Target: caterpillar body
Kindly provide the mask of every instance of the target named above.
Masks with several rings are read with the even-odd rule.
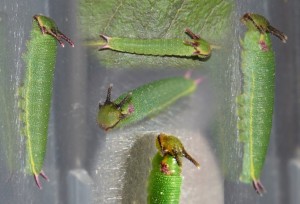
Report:
[[[56,41],[58,41],[63,48],[64,46],[63,39],[66,40],[73,48],[74,46],[72,41],[59,31],[54,21],[48,17],[40,15],[35,15],[33,18],[33,27],[30,35],[30,39],[27,43],[27,51],[24,55],[23,58],[26,64],[26,68],[24,86],[20,88],[22,98],[20,102],[20,105],[24,111],[21,116],[24,124],[24,134],[26,137],[27,168],[34,176],[37,185],[41,190],[41,184],[39,180],[39,174],[47,180],[49,180],[42,170],[46,150],[48,126],[50,111],[54,70],[55,68],[56,52],[57,46]]]
[[[196,56],[200,58],[204,58],[205,59],[209,57],[211,53],[211,46],[208,42],[192,32],[189,28],[184,31],[192,38],[191,40],[173,39],[140,39],[126,38],[110,37],[103,35],[99,36],[106,41],[105,45],[101,46],[99,50],[109,49],[122,52],[145,55],[164,56],[182,56],[187,57]],[[91,42],[90,45],[96,44],[100,44]]]
[[[97,120],[99,126],[105,130],[111,129],[115,127],[119,127],[137,122],[145,118],[146,117],[154,114],[165,108],[180,98],[193,92],[196,88],[198,83],[200,83],[200,79],[194,81],[187,76],[185,77],[175,77],[159,80],[146,84],[126,93],[123,94],[114,101],[111,101],[111,92],[112,86],[109,86],[106,100],[103,104],[99,103],[99,108]]]
[[[261,15],[250,13],[246,13],[241,19],[248,29],[242,42],[243,51],[242,52],[242,65],[241,69],[243,74],[243,93],[239,96],[237,98],[238,107],[237,112],[239,119],[238,124],[239,136],[239,140],[244,143],[244,151],[242,172],[240,178],[242,182],[248,183],[252,182],[253,186],[257,193],[261,195],[265,190],[260,180],[260,176],[264,163],[268,147],[272,124],[272,118],[274,102],[275,66],[274,52],[273,51],[270,37],[270,33],[273,34],[279,38],[285,43],[288,37],[270,25],[268,21]]]
[[[157,136],[156,143],[158,153],[154,157],[152,161],[152,169],[148,178],[148,196],[147,198],[148,204],[174,204],[179,203],[181,190],[182,178],[181,173],[182,169],[182,165],[181,158],[185,157],[188,159],[198,168],[200,167],[199,163],[190,156],[185,150],[181,142],[177,137],[161,133]]]

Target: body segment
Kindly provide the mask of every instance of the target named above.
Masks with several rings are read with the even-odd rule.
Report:
[[[259,194],[263,193],[264,189],[263,185],[260,182],[260,176],[264,163],[267,152],[272,125],[272,121],[274,102],[275,70],[275,63],[274,54],[272,47],[269,30],[270,26],[267,20],[263,17],[257,14],[245,14],[241,20],[246,24],[248,29],[242,42],[243,51],[242,52],[242,65],[241,69],[243,74],[243,93],[237,98],[238,106],[238,110],[237,111],[239,119],[238,123],[239,137],[240,141],[244,143],[244,152],[242,173],[239,179],[247,184],[252,182],[255,189]],[[280,33],[284,41],[288,38]],[[276,28],[271,27],[273,31]]]
[[[150,174],[148,178],[148,204],[173,204],[180,203],[181,183],[182,185],[181,167],[177,163],[175,158],[169,155],[164,157],[158,152],[154,157],[152,161],[152,169]],[[161,167],[163,165],[168,166],[170,173],[169,175],[162,172]],[[162,165],[163,159],[164,161]]]
[[[56,26],[53,20],[47,17],[39,15],[35,15],[33,22],[33,27],[31,32],[30,41],[27,42],[27,52],[24,56],[24,60],[26,64],[26,70],[24,83],[24,87],[21,88],[21,93],[22,97],[21,106],[25,112],[22,115],[23,122],[25,126],[24,129],[24,133],[26,137],[26,146],[28,170],[34,175],[37,184],[40,189],[41,187],[38,177],[40,175],[47,179],[42,170],[46,150],[48,126],[49,120],[53,82],[53,77],[54,73],[56,56],[57,40],[63,45],[61,38],[65,39],[66,37],[58,31]],[[68,38],[68,42],[73,46],[73,44]]]
[[[198,169],[200,167],[199,163],[195,160],[185,151],[184,147],[181,142],[177,137],[163,133],[160,133],[157,137],[156,141],[156,145],[158,152],[154,157],[152,161],[152,169],[148,178],[148,204],[173,204],[180,203],[180,198],[182,179],[182,174],[181,176],[182,169],[182,165],[181,161],[182,157],[185,157],[195,164]]]
[[[187,78],[181,77],[174,77],[170,78],[159,80],[146,84],[126,93],[125,93],[118,97],[113,103],[110,98],[111,86],[108,90],[107,98],[104,104],[99,104],[99,109],[97,121],[100,127],[106,130],[111,129],[115,127],[119,127],[137,122],[145,118],[146,117],[154,114],[165,108],[180,98],[193,92],[196,88],[198,82]]]

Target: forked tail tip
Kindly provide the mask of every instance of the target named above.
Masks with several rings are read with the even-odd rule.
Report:
[[[108,45],[110,37],[106,36],[107,35],[100,34],[100,38],[102,38],[105,42],[105,44],[101,46],[100,45],[99,51],[106,49],[110,49],[110,46]]]
[[[200,77],[194,81],[196,85],[199,85],[204,79],[204,77]]]
[[[192,74],[192,72],[193,71],[189,70],[185,73],[184,78],[186,79],[190,79]],[[204,77],[200,77],[195,80],[194,81],[196,85],[199,85],[204,79]]]
[[[260,180],[253,180],[253,183],[252,183],[255,190],[257,194],[261,196],[265,193],[266,193],[266,191]]]
[[[47,181],[49,181],[49,179],[43,171],[42,171],[38,174],[34,174],[34,178],[37,186],[41,191],[42,187],[41,183],[39,179],[39,175],[40,175]]]

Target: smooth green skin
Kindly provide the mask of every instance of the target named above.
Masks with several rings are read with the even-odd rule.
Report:
[[[171,39],[138,39],[110,37],[107,40],[107,45],[103,46],[105,48],[122,52],[138,54],[146,55],[165,56],[187,56],[185,57],[197,56],[200,58],[206,58],[210,56],[211,52],[211,48],[209,43],[203,39],[193,40]],[[195,47],[188,43],[198,44]]]
[[[113,125],[119,122],[115,127],[120,127],[132,124],[137,122],[162,110],[176,101],[180,98],[187,95],[191,93],[196,90],[197,84],[193,80],[182,77],[174,77],[170,78],[159,80],[146,84],[126,93],[123,94],[112,103],[116,104],[120,103],[124,97],[128,95],[128,93],[132,92],[132,95],[128,101],[119,110],[116,106],[109,104],[105,104],[101,106],[98,112],[97,123],[98,121],[99,126],[106,130],[110,129]],[[129,113],[129,107],[133,106],[135,112]],[[123,114],[125,117],[121,118],[119,117]]]
[[[152,161],[152,169],[148,178],[148,193],[147,204],[175,204],[180,202],[180,196],[182,180],[181,171],[181,167],[177,163],[175,158],[170,155],[165,155],[164,157],[158,152],[154,157]],[[171,173],[170,175],[166,175],[165,173],[161,172],[161,163],[168,164],[168,168]]]
[[[24,56],[24,60],[26,63],[26,70],[24,88],[22,88],[22,98],[21,105],[24,110],[22,118],[25,125],[24,129],[24,133],[26,137],[27,163],[29,171],[35,175],[39,175],[42,169],[46,152],[48,127],[50,111],[54,72],[55,66],[57,43],[55,38],[47,34],[42,34],[41,30],[36,20],[33,20],[33,27],[31,32],[30,39],[27,43],[27,51]],[[56,25],[49,17],[39,16],[38,20],[47,28],[57,29]]]
[[[274,102],[275,66],[274,52],[272,51],[272,47],[270,39],[270,34],[263,34],[264,41],[269,50],[267,51],[262,51],[259,42],[262,38],[260,33],[255,29],[251,29],[246,32],[242,45],[243,46],[242,57],[242,70],[244,79],[243,88],[243,92],[237,99],[238,104],[239,106],[237,111],[239,119],[238,123],[239,135],[240,141],[244,142],[244,148],[243,169],[240,178],[241,181],[248,183],[258,181],[264,164],[269,142],[270,134],[272,126],[272,119]]]

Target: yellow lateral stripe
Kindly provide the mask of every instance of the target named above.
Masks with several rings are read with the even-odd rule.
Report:
[[[26,124],[25,122],[26,128],[26,133],[28,145],[28,149],[27,152],[29,155],[31,167],[30,167],[34,175],[36,175],[38,174],[35,169],[35,165],[32,153],[32,147],[29,129],[30,124],[29,126],[28,113],[28,92],[28,84],[25,84],[26,88],[26,95],[25,99],[26,107],[27,110],[25,111],[26,119]],[[31,81],[31,72],[29,72],[28,81],[26,83],[30,81]],[[32,70],[30,69],[31,65],[30,63],[27,69]]]
[[[250,157],[250,172],[252,179],[255,179],[254,172],[253,152],[253,104],[254,94],[255,84],[255,80],[253,72],[253,68],[251,73],[252,79],[252,85],[251,83],[252,90],[249,91],[251,91],[250,106],[250,131],[249,135],[250,151],[249,155]]]
[[[195,90],[197,86],[195,82],[194,81],[194,86],[191,87],[185,91],[180,94],[176,97],[171,100],[170,100],[163,105],[162,104],[162,108],[161,109],[171,104],[180,98],[186,95],[187,95]]]

